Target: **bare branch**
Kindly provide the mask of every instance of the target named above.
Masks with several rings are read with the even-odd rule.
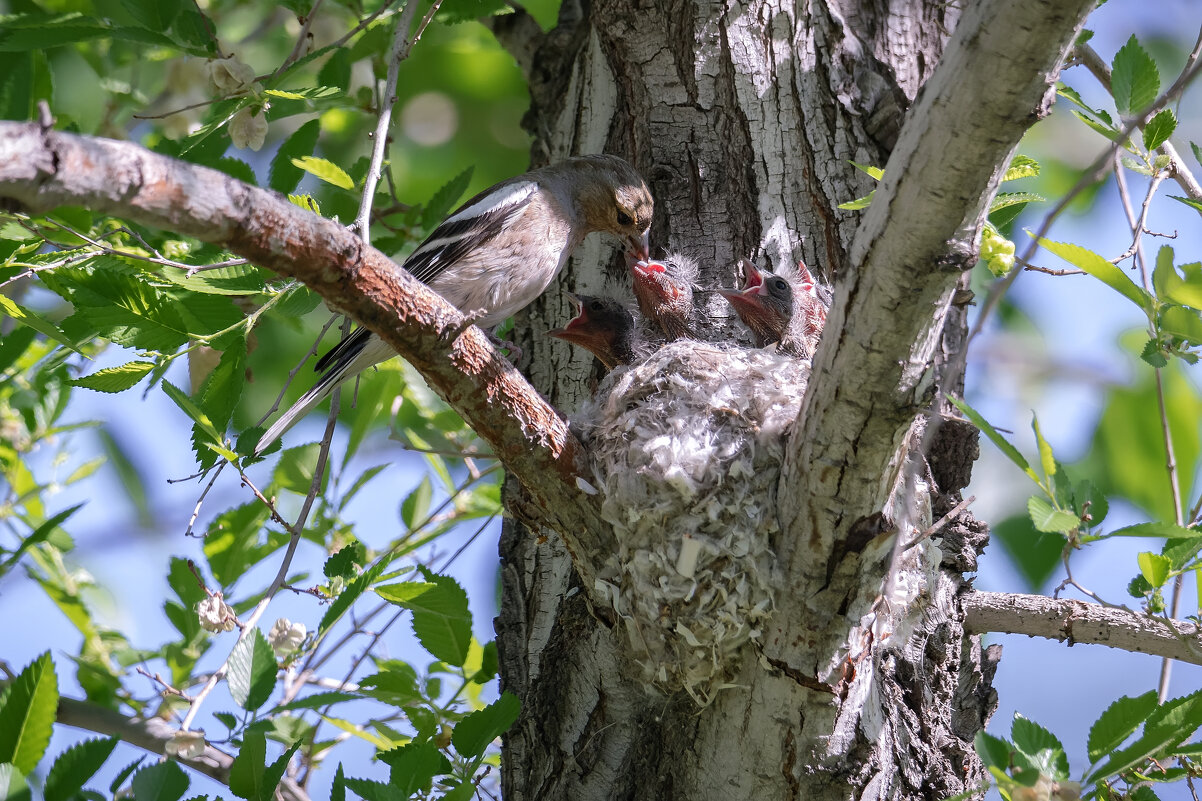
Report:
[[[1073,645],[1081,643],[1095,644],[1202,665],[1202,642],[1197,624],[1176,620],[1173,627],[1158,619],[1126,610],[1073,600],[1062,600],[1036,595],[983,592],[973,592],[962,597],[966,631],[975,634],[991,632],[1021,634],[1058,640]],[[1175,636],[1173,628],[1182,636]]]

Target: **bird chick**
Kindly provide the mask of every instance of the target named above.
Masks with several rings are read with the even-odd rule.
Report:
[[[625,161],[617,156],[597,154],[577,157],[503,181],[473,197],[439,225],[401,266],[466,314],[475,315],[474,323],[485,329],[493,328],[537,298],[566,264],[572,251],[593,231],[614,235],[638,258],[649,259],[648,240],[654,202],[642,177]],[[344,382],[367,368],[397,355],[394,350],[365,327],[350,334],[317,362],[315,369],[323,373],[315,385],[267,430],[255,448],[258,454]]]
[[[813,355],[825,323],[830,299],[830,291],[816,280],[803,262],[799,262],[799,271],[792,275],[778,275],[766,270],[758,270],[748,259],[740,259],[738,266],[743,273],[745,282],[742,290],[718,290],[728,300],[756,338],[756,347],[765,347],[776,342],[783,352],[807,358]]]
[[[696,338],[691,323],[694,308],[693,301],[693,287],[698,271],[697,261],[678,253],[669,253],[662,260],[652,261],[647,259],[631,260],[629,264],[633,280],[634,291],[640,310],[645,317],[654,321],[670,341],[682,338]]]
[[[599,297],[566,293],[578,307],[577,315],[562,328],[549,331],[549,335],[585,348],[598,358],[609,371],[617,366],[630,364],[636,360],[638,350],[636,321],[630,311],[618,300],[608,297]]]
[[[781,341],[793,318],[794,310],[794,289],[784,278],[766,270],[760,271],[747,259],[739,259],[738,266],[744,277],[743,290],[718,290],[720,294],[728,300],[755,337],[757,347],[763,347]]]

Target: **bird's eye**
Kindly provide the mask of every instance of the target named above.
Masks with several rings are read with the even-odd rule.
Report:
[[[774,283],[774,288],[779,291],[784,291],[787,287],[786,282],[782,279],[778,279]]]
[[[589,310],[595,312],[601,311],[603,307],[602,303],[599,301],[594,301],[589,304]]]
[[[617,213],[617,221],[620,226],[627,226],[633,224],[633,219],[631,215],[620,209]]]

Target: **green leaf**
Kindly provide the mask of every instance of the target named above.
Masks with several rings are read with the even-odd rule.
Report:
[[[404,798],[408,799],[416,794],[429,792],[434,775],[451,772],[451,765],[431,740],[417,741],[380,753],[379,758],[391,767],[389,785],[399,790]]]
[[[157,274],[175,285],[195,293],[239,296],[263,292],[267,287],[267,273],[260,268],[246,264],[216,268],[190,274],[185,270],[172,267],[165,267]]]
[[[1190,143],[1191,149],[1195,157],[1195,160],[1202,164],[1202,148],[1192,141]]]
[[[293,164],[293,159],[312,155],[316,146],[320,130],[320,122],[315,119],[301,125],[280,147],[270,164],[269,175],[269,185],[271,189],[286,194],[295,190],[305,171]]]
[[[1004,773],[1009,769],[1013,749],[1008,741],[989,734],[983,731],[978,731],[974,741],[975,750],[987,768],[996,768]]]
[[[319,71],[317,79],[320,84],[324,86],[336,87],[345,93],[349,89],[351,81],[352,65],[348,49],[340,47],[333,52]]]
[[[34,771],[48,746],[59,699],[56,675],[52,659],[48,650],[24,668],[0,696],[0,763],[11,763],[24,775],[28,776]]]
[[[248,801],[271,801],[287,766],[289,760],[301,744],[299,740],[270,766],[266,766],[266,740],[263,732],[251,729],[244,735],[242,747],[230,768],[229,783],[230,790],[237,796]]]
[[[1017,205],[1023,205],[1033,202],[1044,202],[1046,199],[1040,195],[1032,193],[1018,192],[1009,193],[1005,192],[997,194],[991,204],[989,210],[991,214],[1001,209]]]
[[[223,586],[229,587],[250,568],[287,543],[290,536],[281,532],[268,531],[264,527],[271,511],[263,504],[256,501],[223,511],[209,526],[204,536],[204,551],[212,576]]]
[[[1181,527],[1171,523],[1153,522],[1147,522],[1124,527],[1108,533],[1106,537],[1161,537],[1171,539],[1194,539],[1202,537],[1202,531]]]
[[[35,98],[33,97],[34,73],[34,56],[28,52],[0,52],[0,119],[22,121],[33,119]],[[0,31],[0,40],[5,36]]]
[[[445,218],[469,185],[473,171],[473,167],[469,167],[438,190],[430,200],[423,211],[422,224],[423,228],[432,228]]]
[[[220,442],[222,438],[220,434],[209,419],[183,391],[164,379],[161,383],[163,390],[190,419],[214,442]]]
[[[384,703],[399,707],[406,707],[422,700],[422,694],[418,687],[417,674],[413,667],[407,664],[399,663],[379,673],[363,678],[359,684],[365,694]]]
[[[401,505],[401,516],[405,526],[411,530],[425,519],[428,513],[432,496],[432,484],[427,474],[418,485],[404,500]]]
[[[346,778],[343,783],[366,801],[407,801],[411,796],[400,789],[388,783],[356,778]]]
[[[24,774],[11,763],[0,763],[0,798],[10,801],[29,801],[32,797]]]
[[[346,781],[342,765],[343,764],[339,763],[333,780],[330,795],[330,801],[345,801],[345,791],[346,787],[345,782]]]
[[[84,785],[100,768],[108,758],[118,743],[118,739],[111,737],[85,740],[71,747],[58,756],[50,770],[46,780],[44,795],[45,801],[69,801],[82,789]]]
[[[239,706],[252,711],[258,709],[268,700],[275,686],[278,666],[270,645],[260,629],[256,628],[253,632],[242,638],[230,654],[227,680],[231,695]]]
[[[1142,111],[1154,102],[1160,89],[1160,76],[1155,63],[1139,43],[1133,34],[1126,44],[1116,53],[1112,65],[1111,88],[1119,114],[1123,116],[1132,116]]]
[[[385,566],[382,561],[366,570],[346,587],[330,605],[320,621],[318,631],[319,640],[325,633],[378,578],[383,571]]]
[[[1084,783],[1089,784],[1110,776],[1117,775],[1142,764],[1150,757],[1155,758],[1163,754],[1166,749],[1176,746],[1191,736],[1202,723],[1202,695],[1195,693],[1188,696],[1172,700],[1153,709],[1146,719],[1143,732],[1135,741],[1125,748],[1114,751],[1108,761],[1088,775]]]
[[[1078,268],[1098,279],[1130,300],[1146,312],[1152,311],[1152,300],[1148,294],[1134,283],[1122,270],[1101,256],[1089,250],[1074,244],[1056,242],[1041,238],[1038,241],[1041,246]]]
[[[48,16],[41,14],[26,14],[7,16],[4,21],[4,27],[0,29],[0,51],[38,51],[62,45],[98,38],[110,34],[110,29],[99,24],[97,20],[73,12],[64,15]]]
[[[303,496],[307,495],[312,487],[320,445],[316,442],[305,445],[284,449],[272,475],[272,483],[276,488],[289,490]],[[328,473],[322,477],[322,487],[328,482]]]
[[[440,6],[435,18],[442,23],[449,25],[470,21],[502,13],[508,7],[503,0],[449,0]]]
[[[1028,177],[1035,177],[1039,175],[1040,171],[1040,165],[1036,160],[1028,156],[1018,154],[1011,161],[1001,181],[1005,182]]]
[[[1196,310],[1178,305],[1171,305],[1162,309],[1160,316],[1160,326],[1163,331],[1186,340],[1195,345],[1202,344],[1202,315]]]
[[[837,205],[839,209],[852,211],[859,210],[869,207],[874,197],[876,189],[874,188],[868,195],[843,203]]]
[[[884,168],[858,163],[854,161],[848,161],[852,166],[876,180],[878,181],[882,179],[884,174]]]
[[[245,364],[247,355],[246,337],[240,332],[225,348],[217,365],[204,380],[194,398],[217,431],[224,432],[228,426],[242,391],[246,384]]]
[[[520,711],[520,702],[516,695],[505,690],[497,700],[483,709],[468,714],[455,725],[452,735],[452,742],[460,755],[468,757],[481,756],[492,741],[508,730],[517,718]]]
[[[118,393],[126,390],[136,385],[155,365],[150,362],[132,361],[116,367],[102,369],[90,374],[71,381],[72,385],[107,393]]]
[[[1171,567],[1171,561],[1162,555],[1150,552],[1142,552],[1137,555],[1137,560],[1142,576],[1154,588],[1162,587],[1168,579]]]
[[[65,521],[85,504],[81,503],[58,513],[38,526],[31,534],[23,539],[17,548],[8,554],[8,558],[0,565],[0,575],[4,574],[10,566],[16,564],[23,553],[35,545],[48,541],[58,528]],[[0,758],[0,762],[11,761]]]
[[[471,618],[466,594],[453,578],[422,571],[429,583],[410,582],[377,588],[377,593],[386,600],[412,610],[414,631],[422,645],[435,657],[453,666],[461,666],[466,659],[471,638]]]
[[[1178,201],[1202,213],[1202,202],[1190,198],[1168,195],[1173,199]]]
[[[1163,109],[1149,120],[1143,132],[1143,139],[1145,147],[1150,151],[1154,150],[1170,138],[1177,125],[1177,119],[1172,109]]]
[[[1033,760],[1041,773],[1049,776],[1057,781],[1066,781],[1069,777],[1069,762],[1063,746],[1058,739],[1046,728],[1023,716],[1015,714],[1012,726],[1011,737],[1015,747]]]
[[[949,395],[948,400],[988,437],[1009,459],[1029,476],[1034,482],[1039,483],[1039,478],[1021,453],[998,432],[974,409],[961,399]]]
[[[55,325],[40,315],[28,310],[11,300],[5,294],[0,294],[0,313],[60,343],[76,353],[80,352],[64,333]]]
[[[362,699],[363,695],[344,692],[329,691],[317,693],[298,699],[286,704],[277,706],[272,710],[272,714],[289,711],[304,709],[316,709],[343,702]]]
[[[340,88],[328,86],[318,86],[299,89],[286,90],[282,89],[266,89],[264,94],[288,100],[321,99],[336,97],[342,94]]]
[[[1052,449],[1050,445],[1043,436],[1036,416],[1033,415],[1032,422],[1032,426],[1036,439],[1041,461],[1041,466],[1045,475],[1050,478],[1056,474],[1057,468],[1056,461]]]
[[[309,173],[326,182],[343,189],[350,190],[354,188],[354,182],[342,168],[325,159],[309,156],[298,158],[292,158],[291,163],[302,170]]]
[[[343,547],[327,559],[323,566],[323,574],[328,578],[342,577],[348,579],[354,578],[356,574],[355,566],[365,564],[366,556],[366,550],[362,543],[354,542]]]
[[[1088,755],[1091,765],[1117,748],[1132,735],[1157,706],[1157,695],[1154,690],[1136,697],[1122,696],[1108,707],[1091,727],[1088,736]]]
[[[1112,141],[1118,141],[1121,131],[1112,125],[1100,122],[1079,111],[1074,109],[1071,113],[1088,127]]]
[[[1077,528],[1080,522],[1078,517],[1070,512],[1055,509],[1049,501],[1039,496],[1031,496],[1028,500],[1028,513],[1035,528],[1042,532],[1057,532],[1064,533]]]
[[[178,801],[188,789],[190,781],[180,766],[175,761],[164,761],[139,770],[133,777],[131,784],[135,801]]]

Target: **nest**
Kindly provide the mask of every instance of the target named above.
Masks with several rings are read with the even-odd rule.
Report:
[[[768,543],[778,530],[776,495],[787,430],[797,418],[811,364],[770,350],[751,350],[683,340],[665,346],[642,362],[612,373],[575,422],[591,453],[596,483],[603,493],[602,515],[613,527],[620,549],[600,568],[597,589],[622,621],[644,681],[669,693],[683,688],[702,706],[730,682],[745,644],[760,637],[762,625],[773,609],[772,575],[775,559]]]

